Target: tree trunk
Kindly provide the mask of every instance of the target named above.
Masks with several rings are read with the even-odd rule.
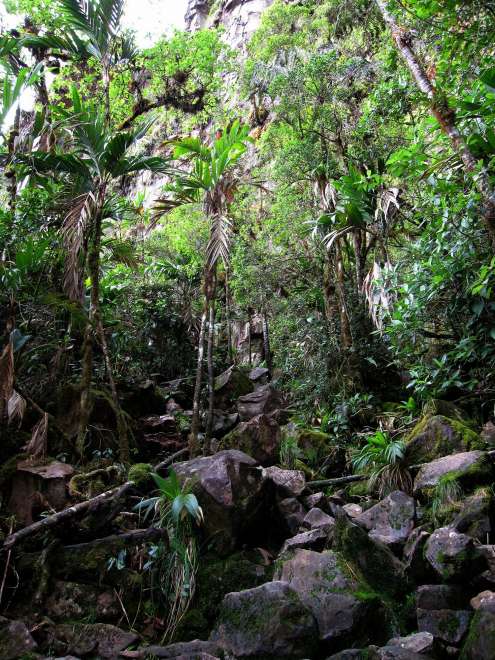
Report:
[[[229,272],[226,268],[225,279],[225,310],[226,318],[228,350],[228,354],[229,364],[233,364],[234,359],[233,352],[232,332],[231,319],[230,295],[229,278]]]
[[[90,304],[83,342],[82,372],[80,386],[80,403],[78,432],[76,442],[76,448],[81,458],[84,453],[84,444],[92,406],[91,395],[91,386],[93,371],[93,355],[95,338],[101,323],[99,300],[100,286],[100,263],[102,220],[102,210],[106,192],[106,185],[102,183],[99,187],[96,206],[93,220],[89,233],[87,260],[87,267],[91,282]]]
[[[263,341],[264,357],[266,365],[269,371],[270,379],[272,376],[272,370],[273,366],[272,361],[272,357],[270,344],[269,329],[267,314],[265,305],[263,305],[262,314],[262,321]]]
[[[248,310],[248,363],[251,368],[252,366],[252,312],[250,308]]]
[[[364,273],[362,234],[360,229],[357,229],[353,234],[353,239],[355,255],[356,279],[357,292],[359,297],[363,296]]]
[[[9,208],[13,216],[14,216],[16,209],[17,187],[17,179],[16,172],[14,167],[8,167],[5,171],[5,175],[8,180],[7,186],[9,203]],[[13,157],[16,150],[16,140],[19,135],[20,123],[20,107],[18,106],[15,113],[14,123],[9,133],[8,142],[7,146],[9,157]],[[14,222],[14,218],[12,217],[12,222]]]
[[[330,333],[335,329],[339,315],[339,307],[337,299],[337,293],[335,283],[335,272],[333,254],[329,250],[325,250],[325,258],[323,274],[323,294],[325,311],[325,315]]]
[[[485,168],[478,172],[477,159],[469,148],[456,125],[455,114],[440,96],[431,82],[411,43],[412,35],[399,26],[392,14],[388,11],[387,0],[375,0],[385,22],[389,27],[396,45],[412,75],[418,87],[429,98],[431,111],[439,123],[442,130],[450,139],[453,149],[461,159],[467,172],[472,175],[477,189],[481,196],[483,205],[482,218],[493,246],[495,247],[495,194]]]
[[[213,362],[215,325],[215,302],[210,300],[209,315],[209,328],[207,350],[208,385],[208,411],[206,429],[206,437],[204,451],[205,455],[210,454],[210,441],[212,436],[214,403],[214,366]]]
[[[335,240],[336,260],[337,284],[337,289],[339,301],[341,332],[341,344],[343,349],[346,350],[352,347],[352,337],[349,318],[347,310],[345,295],[345,282],[342,257],[340,240]]]
[[[199,448],[198,437],[200,425],[200,403],[201,395],[202,375],[204,348],[204,343],[206,323],[208,310],[208,302],[206,299],[202,316],[198,344],[198,351],[195,386],[193,400],[193,412],[191,425],[191,429],[188,440],[189,448],[189,453],[191,458],[195,456],[199,453]]]
[[[128,430],[126,422],[120,404],[113,374],[113,370],[103,325],[100,310],[98,312],[98,322],[97,329],[101,347],[104,358],[106,371],[110,387],[112,401],[116,420],[119,449],[119,458],[122,463],[128,463],[130,459],[130,452]],[[99,300],[98,302],[98,310],[99,310]]]

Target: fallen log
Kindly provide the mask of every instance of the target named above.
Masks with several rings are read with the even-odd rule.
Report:
[[[128,481],[121,485],[83,502],[81,502],[49,516],[30,525],[10,535],[5,539],[2,550],[9,550],[20,541],[38,532],[58,525],[89,510],[93,511],[100,506],[109,501],[123,499],[124,495],[134,487],[134,482]],[[184,456],[188,453],[188,449],[186,448],[175,453],[171,456],[154,467],[155,472],[161,470],[175,462],[177,458]]]
[[[306,486],[311,489],[316,489],[322,487],[339,485],[362,481],[370,477],[368,475],[351,475],[323,480],[319,480],[306,483]]]

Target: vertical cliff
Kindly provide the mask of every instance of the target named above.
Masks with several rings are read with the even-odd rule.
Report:
[[[225,31],[224,36],[226,42],[235,49],[243,50],[250,37],[257,28],[263,11],[272,4],[274,0],[222,0],[215,2],[211,0],[190,0],[188,6],[185,19],[187,30],[195,30],[210,26],[223,26]]]

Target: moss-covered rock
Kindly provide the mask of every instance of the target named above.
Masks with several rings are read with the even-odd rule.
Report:
[[[129,468],[128,476],[128,480],[133,482],[139,487],[143,486],[151,482],[151,473],[153,469],[151,464],[145,463],[136,463]]]
[[[427,497],[434,495],[434,490],[442,479],[457,480],[462,487],[469,488],[485,485],[493,480],[494,471],[492,461],[486,452],[478,451],[471,451],[448,455],[424,464],[418,472],[414,481],[414,491],[416,495],[422,494]]]
[[[471,428],[461,421],[440,415],[431,416],[426,414],[406,437],[406,460],[411,464],[424,463],[454,453],[464,452],[483,448],[483,443],[479,435]]]
[[[399,596],[407,591],[408,583],[404,564],[398,559],[386,545],[369,537],[366,531],[345,518],[339,516],[334,529],[334,549],[340,552],[346,561],[350,563],[355,569],[373,589],[389,598]]]
[[[253,561],[244,553],[237,553],[227,558],[220,558],[213,554],[207,554],[201,558],[198,572],[196,578],[196,590],[194,600],[190,609],[182,621],[174,638],[184,640],[203,639],[207,638],[218,616],[223,599],[227,593],[250,589],[258,586],[269,580],[273,572],[272,566],[264,566]]]
[[[317,646],[318,632],[316,622],[311,612],[302,602],[297,593],[286,582],[276,581],[267,583],[253,589],[227,594],[222,604],[218,621],[210,639],[236,656],[268,659],[273,658],[289,658],[296,659],[313,657]]]

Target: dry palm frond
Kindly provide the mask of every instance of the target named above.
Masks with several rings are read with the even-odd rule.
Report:
[[[388,224],[388,220],[393,217],[394,213],[400,209],[398,198],[400,193],[400,189],[395,187],[383,190],[378,194],[376,206],[375,217],[377,221],[381,219]]]
[[[11,340],[4,349],[0,357],[0,411],[5,409],[13,393],[14,373],[14,357],[13,342]]]
[[[71,300],[78,301],[82,301],[83,287],[82,256],[85,250],[85,246],[87,231],[90,224],[92,215],[95,209],[96,203],[95,196],[91,190],[77,197],[72,208],[66,216],[62,228],[62,232],[67,255],[64,278],[64,289]]]
[[[17,419],[19,424],[21,424],[26,410],[27,404],[25,399],[15,390],[13,390],[12,394],[8,401],[7,406],[7,415],[9,423],[11,423]]]
[[[210,237],[206,250],[207,266],[210,268],[216,264],[221,259],[227,266],[230,256],[230,243],[231,223],[225,215],[216,214],[212,219]]]
[[[376,328],[381,332],[383,329],[383,325],[386,314],[390,311],[393,302],[389,291],[386,285],[386,278],[393,268],[389,261],[382,266],[378,262],[374,262],[373,266],[363,282],[363,290],[368,306],[370,316]]]
[[[39,422],[33,427],[31,439],[27,445],[25,450],[31,459],[35,459],[43,457],[46,455],[47,445],[48,419],[48,414],[45,412]]]

